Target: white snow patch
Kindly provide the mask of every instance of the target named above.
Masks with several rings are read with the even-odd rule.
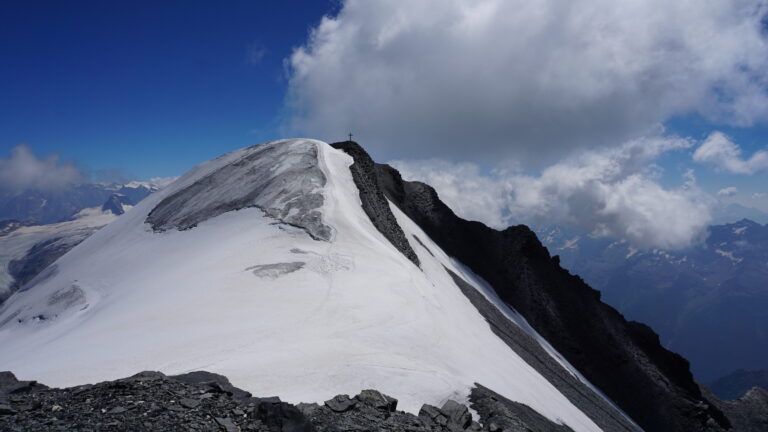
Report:
[[[737,264],[741,262],[743,258],[734,257],[733,252],[728,251],[724,251],[720,249],[716,249],[715,252],[720,255],[726,258],[727,258],[733,262],[733,264]]]
[[[579,237],[575,237],[565,241],[563,245],[557,248],[559,250],[574,249],[578,249],[578,245]]]

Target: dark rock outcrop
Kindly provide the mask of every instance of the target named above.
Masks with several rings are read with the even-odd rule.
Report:
[[[363,209],[377,229],[389,240],[391,244],[416,265],[420,265],[419,260],[405,236],[403,231],[397,222],[389,207],[387,200],[376,179],[376,165],[367,153],[354,141],[331,143],[332,147],[339,149],[353,157],[354,161],[350,168],[353,179],[358,189]]]
[[[102,206],[102,211],[108,211],[116,215],[121,215],[125,213],[123,205],[131,205],[131,201],[126,195],[118,193],[113,193]]]
[[[768,392],[762,388],[756,387],[748,391],[741,397],[734,401],[721,401],[707,389],[703,389],[703,393],[722,411],[725,413],[732,424],[732,430],[736,432],[761,432],[768,431]]]
[[[463,220],[442,202],[433,188],[423,183],[403,181],[398,171],[388,165],[375,165],[376,181],[386,196],[417,224],[447,253],[456,258],[491,284],[502,300],[514,308],[572,364],[644,429],[663,432],[670,431],[725,430],[731,425],[723,413],[702,395],[692,377],[687,360],[661,347],[657,334],[645,325],[628,321],[614,309],[600,301],[600,294],[559,266],[558,257],[552,257],[530,229],[521,225],[498,231],[477,222]],[[360,160],[369,158],[363,149],[351,142],[355,149],[350,154]]]
[[[570,427],[554,423],[549,420],[527,406],[507,399],[489,389],[478,384],[472,391],[470,395],[471,406],[480,415],[487,430],[494,432],[509,431],[567,432],[572,431]],[[610,432],[616,429],[603,429]]]
[[[19,382],[10,372],[0,372],[0,430],[7,431],[187,431],[330,432],[355,431],[427,432],[502,431],[512,432],[535,431],[570,431],[540,416],[526,406],[506,400],[484,387],[479,386],[471,392],[473,406],[481,415],[481,423],[473,421],[467,406],[449,400],[440,408],[425,404],[418,416],[396,410],[397,400],[373,390],[364,390],[356,396],[339,395],[320,405],[313,403],[288,404],[277,397],[259,398],[233,386],[225,376],[201,371],[175,376],[167,376],[158,372],[142,372],[129,378],[62,389],[51,389],[31,381]]]

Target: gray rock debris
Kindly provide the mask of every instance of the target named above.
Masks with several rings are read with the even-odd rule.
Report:
[[[252,266],[245,269],[247,271],[251,271],[257,277],[269,279],[275,279],[283,275],[297,271],[301,269],[305,266],[305,262],[285,262],[281,263],[265,264]]]
[[[348,395],[338,395],[333,398],[325,402],[325,406],[326,406],[335,412],[343,412],[347,411],[355,406],[356,404],[355,400],[350,399]]]
[[[387,199],[378,184],[375,169],[375,164],[368,154],[355,142],[349,141],[330,144],[335,148],[343,151],[352,157],[354,161],[350,168],[353,179],[358,189],[363,209],[377,230],[383,234],[385,238],[407,258],[419,267],[420,261],[404,234],[389,206]]]
[[[434,429],[454,431],[479,431],[484,429],[477,423],[472,421],[472,418],[467,407],[452,400],[447,400],[441,409],[434,406],[426,404],[422,406],[418,416],[422,421]]]
[[[472,421],[467,407],[454,401],[448,401],[440,408],[425,404],[418,416],[396,410],[398,401],[375,390],[364,390],[356,396],[338,395],[321,405],[301,403],[296,406],[283,402],[277,397],[258,398],[233,386],[225,376],[200,371],[171,377],[158,372],[143,372],[125,379],[63,389],[51,389],[31,381],[20,382],[9,372],[0,372],[0,431],[39,431],[43,430],[80,431],[110,430],[115,431],[209,431],[306,432],[377,431],[387,432],[546,431],[566,431],[570,429],[555,425],[540,416],[529,417],[537,423],[525,423],[529,418],[521,418],[519,406],[526,407],[506,400],[479,385],[472,393],[473,406],[481,415],[484,426]]]
[[[324,201],[322,190],[327,181],[318,163],[318,150],[315,143],[305,140],[273,142],[250,147],[241,158],[207,175],[190,185],[163,199],[147,216],[146,221],[157,232],[175,229],[184,230],[193,228],[202,222],[227,212],[255,207],[264,211],[266,215],[286,224],[301,228],[316,240],[331,240],[333,229],[322,222],[321,208]]]
[[[525,432],[529,431],[550,432],[573,432],[570,427],[554,423],[526,405],[509,400],[485,387],[478,385],[472,389],[470,396],[472,408],[478,412],[482,419],[486,430],[497,432]]]

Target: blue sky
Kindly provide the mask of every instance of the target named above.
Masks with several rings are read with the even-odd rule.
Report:
[[[178,175],[193,165],[233,149],[276,138],[286,86],[283,61],[293,48],[305,42],[310,28],[336,7],[333,1],[270,0],[213,2],[212,1],[11,1],[0,4],[0,154],[5,157],[13,146],[25,141],[38,154],[58,153],[65,159],[73,159],[90,170],[119,169],[139,178]]]
[[[194,165],[234,149],[290,135],[340,141],[351,130],[377,161],[399,161],[406,176],[431,182],[442,196],[461,196],[466,207],[488,209],[484,214],[469,208],[458,212],[497,225],[550,217],[618,237],[679,238],[686,245],[710,220],[716,206],[735,202],[768,211],[768,154],[760,154],[768,145],[768,39],[765,29],[768,0],[745,0],[726,4],[681,0],[671,7],[667,0],[648,0],[611,4],[595,0],[584,0],[566,9],[556,0],[499,0],[395,2],[384,0],[189,1],[7,1],[0,5],[0,164],[8,162],[13,147],[25,142],[39,158],[54,154],[74,163],[93,180],[142,179],[180,175]],[[647,234],[665,220],[687,221],[674,233]]]

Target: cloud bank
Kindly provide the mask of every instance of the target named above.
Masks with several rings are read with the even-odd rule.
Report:
[[[24,190],[55,190],[64,189],[72,185],[83,181],[83,175],[72,163],[60,161],[57,155],[52,155],[45,158],[38,158],[27,145],[21,144],[12,149],[8,158],[0,158],[0,191],[13,192]]]
[[[673,115],[698,113],[723,124],[745,126],[768,117],[768,43],[760,25],[767,9],[765,0],[700,1],[634,0],[580,0],[564,2],[555,0],[424,0],[420,1],[346,0],[336,17],[325,17],[305,44],[288,58],[290,128],[296,132],[332,141],[341,139],[351,130],[372,152],[389,157],[494,160],[512,158],[529,162],[551,161],[575,148],[611,146],[648,133]]]
[[[720,197],[732,197],[738,194],[738,189],[735,187],[731,186],[731,187],[722,188],[717,192],[717,196]]]
[[[712,132],[701,146],[697,148],[693,155],[693,159],[697,162],[711,165],[721,170],[735,174],[753,174],[762,170],[768,170],[768,152],[764,150],[757,151],[748,159],[743,159],[740,147],[727,136],[720,132]]]
[[[690,140],[673,138],[647,138],[630,141],[618,148],[589,152],[545,168],[539,176],[497,171],[484,176],[474,164],[458,164],[437,160],[392,162],[402,173],[404,178],[423,181],[435,187],[441,198],[462,217],[481,221],[498,228],[517,223],[563,223],[577,226],[595,235],[625,239],[638,246],[671,249],[684,248],[699,240],[701,234],[711,221],[712,198],[697,187],[692,173],[688,172],[680,188],[666,189],[658,184],[658,169],[653,162],[663,153],[692,147]]]

